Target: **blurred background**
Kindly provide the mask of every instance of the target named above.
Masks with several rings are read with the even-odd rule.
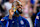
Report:
[[[13,1],[20,1],[22,6],[24,7],[22,7],[23,9],[22,8],[23,12],[21,15],[21,16],[26,18],[29,22],[30,23],[30,27],[33,27],[36,16],[37,13],[40,12],[40,0],[4,0],[0,0],[0,21],[1,19],[2,18],[8,15],[9,13],[9,9],[13,8],[12,7],[12,5]]]

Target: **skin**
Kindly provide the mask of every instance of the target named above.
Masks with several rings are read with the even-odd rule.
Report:
[[[14,11],[12,7],[9,11],[9,19],[12,19],[12,17],[14,13]]]

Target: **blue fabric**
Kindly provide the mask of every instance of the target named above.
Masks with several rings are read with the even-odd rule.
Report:
[[[36,19],[35,18],[35,22],[34,27],[40,27],[40,20]]]
[[[40,12],[38,12],[37,16],[40,16]]]
[[[0,20],[0,24],[3,26],[1,27],[4,27],[4,25]]]
[[[36,2],[33,0],[31,0],[31,4],[34,4]]]
[[[19,15],[19,13],[16,9],[16,14]],[[15,13],[15,11],[13,15],[14,17]]]
[[[2,19],[6,19],[4,21],[5,23],[1,26],[4,27],[2,26],[7,27],[30,27],[29,23],[25,18],[20,16],[18,17],[14,16],[12,19],[12,20],[8,18],[10,16],[7,16]],[[6,24],[5,26],[3,25]]]
[[[16,9],[16,12],[19,16],[19,13]]]
[[[40,12],[38,12],[37,16],[39,16],[39,19],[35,19],[35,22],[34,27],[40,27]]]

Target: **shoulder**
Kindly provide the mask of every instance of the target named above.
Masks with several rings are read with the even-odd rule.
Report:
[[[8,17],[10,16],[6,16],[1,19],[8,20]]]
[[[40,12],[36,13],[39,14],[40,14]]]
[[[39,13],[38,11],[37,16],[39,16],[40,12]]]
[[[22,19],[24,22],[26,26],[26,27],[30,27],[30,25],[28,21],[28,20],[23,17],[22,18]]]
[[[36,16],[36,19],[39,19],[40,13],[39,11]]]
[[[29,23],[27,19],[23,17],[21,17],[24,22]]]

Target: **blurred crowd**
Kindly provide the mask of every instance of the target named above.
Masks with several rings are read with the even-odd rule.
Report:
[[[15,1],[20,1],[21,4],[23,9],[22,8],[23,12],[21,15],[21,16],[27,18],[25,19],[30,18],[33,23],[33,25],[36,17],[36,15],[39,11],[40,13],[40,0],[14,0]],[[2,17],[3,19],[3,17],[8,15],[9,13],[9,9],[13,8],[12,7],[13,0],[10,0],[11,1],[7,0],[0,0],[0,21]]]

